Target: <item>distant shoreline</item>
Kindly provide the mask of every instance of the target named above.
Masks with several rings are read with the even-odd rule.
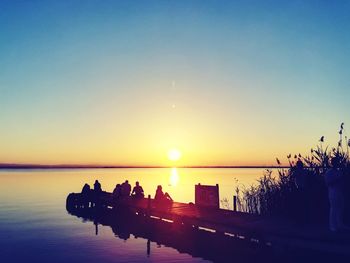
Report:
[[[124,169],[141,168],[145,169],[146,168],[171,168],[175,166],[130,166],[108,165],[52,165],[48,165],[26,164],[0,164],[0,170],[11,169],[15,170],[24,169]],[[216,165],[218,166],[212,165],[214,166],[176,166],[176,168],[217,168],[226,169],[233,168],[256,169],[268,169],[285,168],[289,168],[289,166],[224,166]]]

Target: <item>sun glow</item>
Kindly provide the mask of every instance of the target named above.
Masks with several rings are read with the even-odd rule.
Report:
[[[181,157],[181,152],[177,149],[170,149],[168,152],[168,158],[170,161],[174,161],[174,162],[179,160]]]

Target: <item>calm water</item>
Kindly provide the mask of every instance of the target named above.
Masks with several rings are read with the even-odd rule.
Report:
[[[95,227],[93,223],[71,215],[67,213],[65,206],[66,197],[71,192],[80,192],[83,185],[87,181],[91,186],[96,178],[100,181],[104,190],[112,191],[116,183],[120,183],[127,179],[133,185],[137,179],[143,187],[146,194],[154,195],[157,184],[163,185],[164,190],[170,193],[174,200],[182,202],[194,202],[194,185],[198,183],[212,185],[219,184],[220,194],[220,199],[227,198],[232,208],[232,197],[236,186],[248,186],[256,181],[263,173],[263,169],[167,169],[92,169],[70,170],[0,170],[0,254],[1,262],[66,262],[193,262],[206,262],[200,256],[194,257],[188,254],[179,252],[174,248],[151,242],[149,255],[147,255],[147,240],[142,238],[136,238],[132,235],[126,240],[116,237],[109,226],[99,226],[98,236],[95,232]]]

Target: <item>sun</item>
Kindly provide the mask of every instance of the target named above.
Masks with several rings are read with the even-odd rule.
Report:
[[[170,149],[168,152],[168,158],[170,161],[174,161],[174,162],[179,160],[181,157],[181,153],[178,149],[172,148],[174,149]]]

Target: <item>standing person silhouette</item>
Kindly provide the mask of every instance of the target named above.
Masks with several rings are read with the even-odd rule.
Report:
[[[307,188],[307,179],[308,173],[307,175],[307,170],[305,170],[303,162],[299,159],[296,163],[296,168],[293,173],[294,179],[295,184],[298,189],[303,190]]]
[[[299,159],[296,163],[296,165],[292,175],[294,177],[294,181],[296,186],[296,198],[297,200],[296,205],[293,210],[296,212],[296,217],[299,224],[304,224],[308,222],[309,220],[309,211],[311,207],[310,208],[309,201],[309,196],[308,181],[308,172],[304,167],[304,166],[303,162]]]
[[[340,168],[340,162],[338,157],[333,157],[331,160],[331,168],[328,169],[325,174],[325,180],[328,190],[328,194],[330,207],[329,216],[329,227],[332,232],[336,232],[344,228],[343,220],[344,206],[344,190],[343,188],[344,176]]]

